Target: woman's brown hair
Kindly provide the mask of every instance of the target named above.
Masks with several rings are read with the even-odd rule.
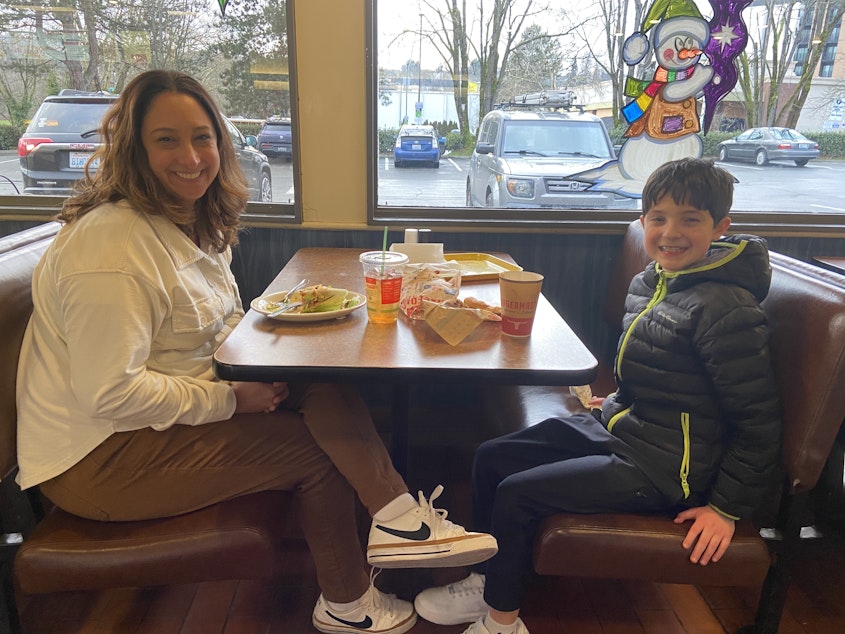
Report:
[[[65,201],[57,220],[71,222],[103,203],[127,199],[138,212],[165,216],[184,229],[193,229],[207,237],[218,251],[237,243],[238,222],[247,200],[247,185],[237,160],[229,133],[211,96],[199,82],[185,73],[163,70],[151,70],[143,73],[132,79],[103,119],[100,131],[103,143],[93,156],[101,158],[98,169],[92,175],[86,165],[85,177],[79,182],[76,193]],[[217,176],[191,212],[184,210],[179,201],[166,190],[151,170],[141,134],[143,120],[154,98],[164,92],[182,93],[193,97],[207,113],[215,129],[220,166]]]

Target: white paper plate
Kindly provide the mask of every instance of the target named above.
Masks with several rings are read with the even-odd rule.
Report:
[[[363,294],[347,291],[357,300],[356,304],[339,310],[323,312],[306,313],[286,312],[271,318],[287,322],[309,322],[330,320],[341,318],[366,305],[366,299]],[[278,308],[278,304],[287,292],[281,291],[256,298],[249,304],[252,309],[266,316]]]

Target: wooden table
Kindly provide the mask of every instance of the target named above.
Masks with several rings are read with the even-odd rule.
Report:
[[[362,308],[339,320],[299,323],[279,322],[250,310],[214,355],[214,370],[224,380],[321,382],[377,382],[393,384],[393,456],[398,470],[404,474],[406,464],[409,388],[412,383],[461,382],[524,385],[557,385],[588,384],[595,378],[598,362],[548,301],[541,295],[531,337],[513,338],[502,334],[499,322],[484,322],[456,347],[448,344],[423,321],[410,320],[401,315],[394,325],[374,325],[368,323],[366,308]],[[343,248],[305,248],[298,251],[268,287],[267,293],[287,290],[306,276],[311,283],[320,283],[364,293],[364,281],[358,257],[364,250]],[[493,304],[499,305],[498,280],[472,281],[463,280],[460,297],[473,296]]]

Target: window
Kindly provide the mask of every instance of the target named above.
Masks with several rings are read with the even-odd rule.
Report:
[[[259,153],[257,135],[270,116],[296,122],[291,95],[294,64],[287,37],[291,2],[262,1],[255,3],[228,2],[224,20],[217,2],[201,0],[58,0],[45,5],[17,0],[0,0],[0,74],[0,154],[0,206],[36,214],[59,207],[99,142],[97,128],[106,109],[129,80],[142,71],[155,68],[180,69],[202,80],[224,113],[231,141],[250,187],[249,214],[296,221],[299,215],[294,203],[297,186],[296,161],[280,160]],[[288,136],[297,134],[294,123]]]
[[[419,0],[415,3],[369,0],[369,126],[370,152],[369,221],[373,224],[404,221],[438,225],[475,223],[529,226],[572,226],[579,223],[625,222],[637,214],[622,199],[640,201],[624,186],[602,196],[585,197],[627,178],[642,183],[646,176],[631,179],[627,172],[645,169],[669,135],[699,124],[703,131],[690,135],[688,156],[696,154],[698,142],[705,156],[717,158],[717,142],[735,137],[742,129],[774,124],[811,134],[824,128],[811,116],[814,108],[810,100],[797,120],[790,120],[786,102],[808,61],[806,44],[798,47],[782,87],[754,71],[770,64],[772,40],[767,37],[767,23],[785,24],[792,36],[782,38],[784,47],[811,36],[801,18],[801,7],[766,0],[741,10],[752,44],[745,52],[764,51],[745,66],[753,75],[719,99],[697,99],[697,110],[673,110],[664,120],[663,137],[644,140],[622,109],[638,99],[627,91],[643,89],[660,78],[657,68],[666,66],[655,52],[685,39],[668,37],[670,25],[648,13],[657,3],[642,3],[641,14],[634,14],[634,4],[611,0],[583,0],[567,3],[520,0],[477,0],[466,4],[446,0]],[[820,170],[779,167],[774,161],[763,171],[752,164],[728,161],[720,164],[737,178],[734,219],[748,217],[749,226],[777,214],[779,223],[811,224],[825,214],[824,222],[841,225],[845,199],[833,195]],[[394,169],[391,154],[398,131],[403,123],[433,125],[446,142],[438,170]],[[709,22],[715,11],[707,0],[695,0],[688,17],[703,29],[694,46],[717,56],[729,40],[732,30],[711,34]],[[527,126],[522,130],[507,117],[491,116],[496,111],[572,118],[571,130],[548,126],[539,135]],[[723,64],[734,65],[735,57],[711,60],[704,55],[692,69],[700,77]],[[610,139],[610,151],[585,127],[588,116],[600,121]],[[639,32],[642,55],[635,60],[628,41]],[[744,121],[741,129],[719,132],[723,120]],[[521,146],[521,161],[508,161],[512,143]],[[691,69],[679,66],[663,69],[682,76]],[[776,56],[788,64],[790,51],[785,47]],[[814,74],[836,71],[822,62]],[[578,168],[572,166],[574,156],[584,161]],[[764,97],[775,92],[774,104]],[[787,188],[789,196],[775,194]]]

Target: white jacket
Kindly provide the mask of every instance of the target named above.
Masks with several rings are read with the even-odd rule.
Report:
[[[102,205],[62,228],[32,274],[34,310],[23,339],[17,379],[19,485],[25,490],[69,469],[113,433],[149,427],[162,431],[175,424],[197,425],[231,418],[237,401],[231,386],[214,378],[211,362],[213,353],[244,314],[230,267],[231,251],[199,250],[168,218],[138,213],[126,202]]]

